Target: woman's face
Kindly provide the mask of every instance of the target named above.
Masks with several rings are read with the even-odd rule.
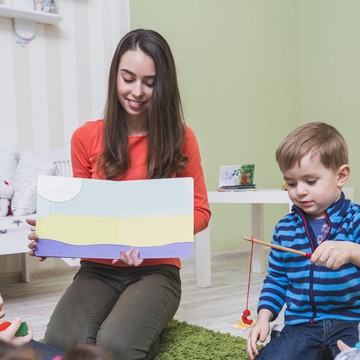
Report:
[[[125,52],[120,59],[117,78],[117,91],[118,99],[129,116],[137,118],[140,120],[145,120],[149,105],[153,92],[156,74],[155,65],[153,59],[140,50],[136,49]]]

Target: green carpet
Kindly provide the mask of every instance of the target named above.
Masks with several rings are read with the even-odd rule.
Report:
[[[240,337],[222,333],[211,330],[198,326],[175,320],[171,320],[164,332],[164,338],[159,350],[156,360],[230,360],[237,360],[248,359],[245,349],[246,345],[246,340]]]
[[[173,319],[169,323],[164,331],[164,336],[155,360],[248,360],[245,349],[246,345],[246,340],[240,337],[213,331],[199,326],[193,325]],[[44,341],[41,338],[40,342]]]

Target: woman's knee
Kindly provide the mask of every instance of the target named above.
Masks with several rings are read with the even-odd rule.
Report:
[[[137,360],[141,359],[146,360],[154,359],[156,351],[158,347],[158,340],[153,344],[149,345],[143,342],[139,341],[139,338],[130,336],[123,334],[115,337],[111,336],[104,336],[104,333],[99,340],[98,338],[97,344],[108,351],[113,355],[115,359],[124,360]]]

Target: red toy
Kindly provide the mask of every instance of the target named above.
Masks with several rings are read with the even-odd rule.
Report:
[[[249,325],[251,325],[252,324],[254,320],[250,319],[248,319],[248,316],[252,315],[251,314],[250,310],[249,309],[245,309],[243,312],[242,318],[241,318],[244,324]]]
[[[3,331],[8,328],[11,324],[11,323],[6,321],[1,323],[0,324],[0,331]]]
[[[234,328],[239,328],[245,330],[249,327],[253,326],[256,322],[253,320],[248,318],[251,314],[250,310],[248,309],[248,305],[250,289],[250,283],[251,277],[252,265],[253,251],[254,241],[252,241],[251,251],[250,258],[250,262],[248,278],[247,296],[246,299],[246,309],[244,310],[240,321],[234,324]]]

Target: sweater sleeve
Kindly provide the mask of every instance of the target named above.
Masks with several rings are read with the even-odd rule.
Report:
[[[73,174],[74,177],[83,178],[96,178],[97,166],[97,157],[102,151],[102,132],[103,122],[98,120],[99,121],[88,122],[76,129],[73,134],[71,140],[71,155]]]
[[[264,281],[259,300],[258,309],[257,308],[258,313],[261,309],[267,309],[272,312],[274,316],[272,320],[276,319],[284,305],[285,301],[286,293],[288,286],[288,279],[286,275],[286,271],[283,264],[282,252],[276,249],[272,249],[268,258],[268,273]],[[277,239],[276,232],[276,227],[275,229],[272,241],[274,244],[280,245]]]
[[[204,176],[201,164],[201,160],[199,148],[194,132],[190,128],[186,127],[186,140],[183,149],[184,153],[188,158],[188,163],[185,169],[181,174],[182,177],[192,177],[194,180],[194,232],[195,234],[205,229],[208,225],[210,219],[211,213],[209,208],[206,185],[205,184]]]
[[[91,166],[86,153],[85,145],[83,141],[83,137],[81,135],[81,128],[78,128],[73,134],[71,141],[71,157],[73,173],[73,177],[84,178],[91,178]]]

